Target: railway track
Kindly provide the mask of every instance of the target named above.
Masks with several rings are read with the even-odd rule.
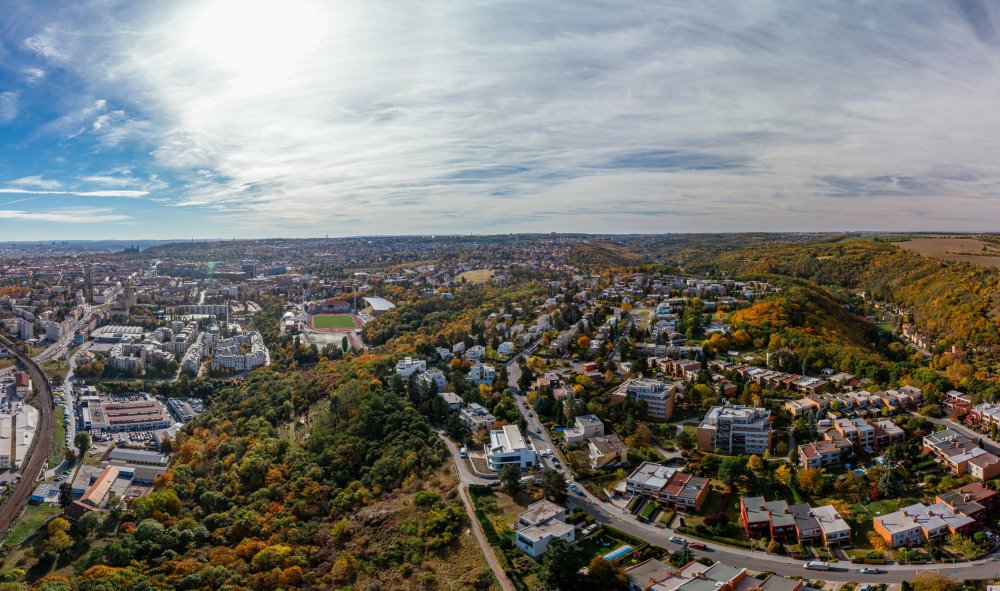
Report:
[[[20,471],[21,481],[12,484],[13,488],[9,496],[0,506],[0,532],[4,532],[11,528],[21,514],[28,502],[35,484],[42,472],[51,449],[54,417],[51,385],[37,363],[26,354],[22,353],[8,338],[0,335],[0,343],[8,348],[19,360],[31,377],[39,398],[40,416],[39,427],[36,432],[36,440],[31,448],[31,456]]]

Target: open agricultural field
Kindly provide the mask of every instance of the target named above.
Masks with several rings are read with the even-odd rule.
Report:
[[[1000,247],[995,244],[972,238],[917,238],[906,241],[892,243],[913,253],[933,258],[951,261],[965,262],[979,265],[1000,268]]]

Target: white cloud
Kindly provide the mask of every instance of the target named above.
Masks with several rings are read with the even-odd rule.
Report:
[[[60,36],[53,27],[46,27],[41,31],[23,40],[22,47],[43,57],[54,60],[60,60],[66,57],[65,51],[59,47],[58,40]]]
[[[0,93],[0,124],[6,123],[11,121],[16,117],[18,110],[18,100],[19,96],[17,92],[11,91],[8,91]]]
[[[110,210],[104,209],[60,209],[43,212],[33,212],[18,210],[6,210],[0,209],[0,219],[6,219],[28,221],[63,223],[87,223],[118,222],[131,219],[128,215],[114,213]]]
[[[188,1],[112,26],[102,21],[100,31],[128,31],[79,45],[69,64],[105,102],[89,103],[57,123],[64,133],[97,133],[104,147],[120,147],[135,139],[150,143],[154,169],[164,166],[186,183],[174,204],[205,209],[251,233],[334,233],[329,220],[343,220],[341,233],[577,229],[612,232],[697,230],[865,228],[881,223],[901,229],[981,229],[1000,217],[1000,176],[993,157],[1000,145],[1000,119],[993,116],[1000,80],[996,14],[967,10],[975,3],[931,3],[915,11],[907,2],[823,5],[786,1],[609,4],[502,2],[436,4],[314,0]],[[59,54],[59,46],[34,40],[37,53]],[[942,210],[941,199],[964,205]]]
[[[62,185],[60,181],[49,179],[44,179],[42,176],[34,175],[32,176],[27,176],[9,181],[9,184],[19,187],[29,187],[37,189],[50,190],[54,190],[59,189]]]
[[[16,187],[5,187],[0,189],[0,194],[50,195],[57,196],[101,197],[110,198],[125,198],[134,199],[144,197],[150,194],[146,191],[134,190],[109,190],[87,191],[68,191],[46,190],[35,190],[23,189]]]
[[[30,85],[35,84],[39,82],[44,79],[46,75],[46,71],[41,68],[25,68],[24,73],[26,83]]]

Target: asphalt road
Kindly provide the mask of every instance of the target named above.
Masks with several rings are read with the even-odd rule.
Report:
[[[470,484],[487,484],[491,482],[474,475],[468,468],[465,462],[460,456],[459,448],[445,435],[439,431],[438,434],[449,450],[456,467],[459,477],[459,495],[462,499],[473,533],[481,548],[482,553],[503,591],[516,591],[515,587],[504,571],[486,537],[481,524],[475,514],[475,510],[467,489]]]
[[[706,544],[707,550],[692,550],[696,556],[704,556],[734,566],[760,572],[772,572],[787,576],[798,576],[806,579],[868,583],[898,583],[911,580],[919,571],[935,571],[958,580],[966,579],[985,580],[1000,578],[1000,553],[980,560],[951,564],[907,565],[878,565],[881,574],[868,575],[857,572],[865,566],[848,563],[833,563],[829,572],[803,569],[804,561],[737,548],[698,539],[689,539]],[[592,515],[598,523],[606,524],[650,543],[674,551],[681,546],[668,540],[677,534],[673,530],[642,523],[611,504],[602,502],[578,485],[583,495],[570,493],[568,504],[582,508]],[[533,410],[524,407],[525,397],[518,395],[514,397],[529,429],[529,435],[537,451],[551,448],[556,455],[560,453]],[[520,392],[516,385],[522,371],[517,363],[524,353],[531,354],[537,345],[537,343],[507,361],[509,384],[514,392]],[[949,421],[933,420],[935,422],[964,432],[968,430]],[[563,458],[560,470],[569,481],[574,480]],[[461,473],[465,463],[458,457],[457,448],[453,455]],[[967,432],[970,437],[983,438],[985,443],[989,444],[981,434]]]
[[[18,349],[7,337],[0,335],[0,342],[14,353],[29,373],[38,395],[40,410],[40,420],[31,456],[21,471],[21,482],[13,484],[12,492],[0,507],[0,531],[7,531],[21,514],[29,499],[36,482],[43,470],[52,445],[53,421],[52,390],[49,382],[36,362]]]

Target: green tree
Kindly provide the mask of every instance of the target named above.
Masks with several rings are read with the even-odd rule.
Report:
[[[568,496],[566,483],[564,477],[560,472],[553,470],[545,470],[542,476],[541,487],[544,495],[558,504],[564,504]]]
[[[506,492],[512,496],[516,496],[522,489],[520,478],[522,477],[518,466],[512,464],[508,464],[503,467],[499,475],[500,480]]]
[[[549,591],[574,591],[580,588],[581,578],[578,572],[585,564],[583,556],[574,545],[561,539],[554,539],[549,544],[546,551],[541,560],[541,568],[539,572],[539,578],[544,587]]]
[[[913,591],[955,591],[959,586],[956,581],[935,571],[928,570],[924,570],[914,576],[911,581]]]
[[[728,457],[723,460],[718,469],[717,476],[726,486],[731,488],[735,486],[746,473],[746,469],[743,460],[738,457]]]
[[[83,457],[84,455],[89,449],[91,445],[91,439],[89,433],[86,431],[78,431],[74,439],[75,446],[79,449],[80,456]]]
[[[670,560],[672,565],[679,568],[691,562],[694,558],[693,553],[689,547],[687,541],[684,541],[679,549],[670,555]]]
[[[678,448],[684,451],[690,451],[694,449],[696,444],[695,438],[690,432],[683,430],[676,436],[676,441]]]
[[[626,591],[628,587],[628,577],[611,561],[605,560],[601,557],[597,556],[592,559],[588,566],[588,574],[582,579],[581,589],[591,589],[605,591]]]
[[[73,501],[73,495],[71,483],[63,481],[59,486],[58,503],[59,501],[60,506],[64,508],[69,506]]]
[[[809,492],[814,496],[822,493],[826,485],[826,476],[825,469],[821,468],[808,468],[798,473],[798,483],[801,488]]]

